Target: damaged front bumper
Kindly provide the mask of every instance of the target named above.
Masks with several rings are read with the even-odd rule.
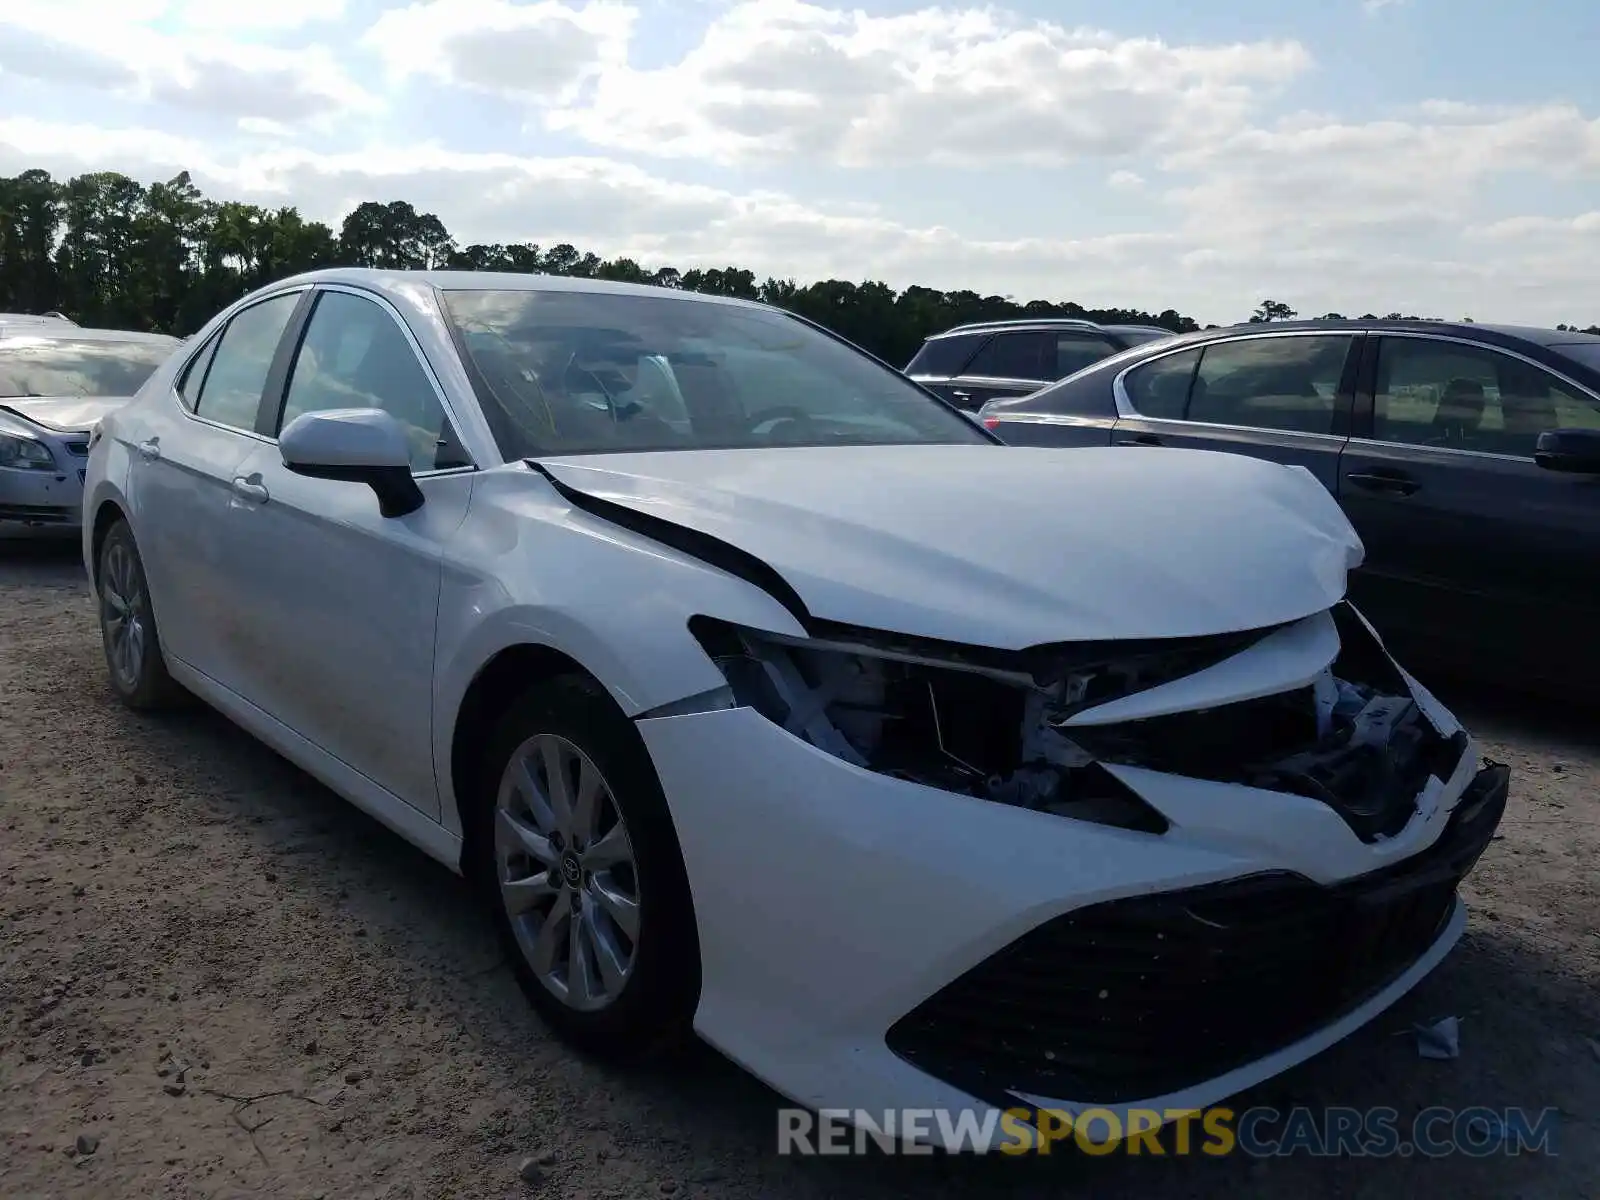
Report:
[[[726,629],[697,630],[730,677],[728,695],[638,722],[672,808],[694,896],[701,943],[702,993],[695,1027],[706,1039],[786,1095],[813,1108],[1002,1108],[1015,1105],[1187,1108],[1213,1102],[1315,1054],[1390,1005],[1445,955],[1465,921],[1454,888],[1490,839],[1506,800],[1505,768],[1477,769],[1472,741],[1426,691],[1402,674],[1352,609],[1294,630],[1243,635],[1226,644],[1139,647],[1137,655],[1062,653],[1051,666],[921,645],[829,641],[819,658],[728,642]],[[1173,711],[1177,692],[1206,711]],[[852,657],[889,664],[863,671]]]

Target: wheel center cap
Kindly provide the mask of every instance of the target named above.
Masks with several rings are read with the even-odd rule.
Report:
[[[560,864],[560,871],[563,880],[568,887],[577,888],[582,881],[582,867],[576,855],[569,851],[562,856]]]

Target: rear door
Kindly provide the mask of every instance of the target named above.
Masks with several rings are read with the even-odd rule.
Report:
[[[1367,547],[1367,564],[1353,584],[1353,596],[1379,628],[1416,654],[1438,657],[1469,670],[1555,678],[1594,678],[1600,666],[1600,477],[1553,472],[1537,465],[1532,456],[1539,432],[1558,427],[1600,428],[1600,396],[1518,354],[1441,335],[1386,333],[1375,338],[1365,360],[1353,437],[1341,463],[1340,500]]]
[[[1260,333],[1208,342],[1157,356],[1123,372],[1113,384],[1119,414],[1113,434],[1113,444],[1176,446],[1234,452],[1307,467],[1337,496],[1340,453],[1347,441],[1362,334],[1347,331]]]
[[[228,629],[240,616],[228,600],[234,548],[224,533],[235,467],[263,442],[255,428],[264,388],[287,327],[305,292],[298,290],[276,294],[239,310],[199,351],[176,380],[174,402],[142,406],[131,449],[128,488],[138,538],[165,649],[175,657],[231,687],[238,682],[237,665],[227,658]]]
[[[961,385],[956,382],[967,364],[988,339],[987,333],[974,332],[949,334],[929,337],[907,366],[904,373],[916,382],[933,391],[948,402],[960,406],[956,393]]]
[[[947,397],[954,405],[973,412],[992,400],[1027,395],[1060,377],[1055,374],[1057,360],[1056,333],[1029,329],[997,332],[982,346],[952,383]]]

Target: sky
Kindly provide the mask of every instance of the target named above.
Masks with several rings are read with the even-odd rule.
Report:
[[[459,241],[565,242],[653,267],[734,265],[803,282],[828,276],[1156,311],[1172,307],[1205,323],[1242,320],[1263,297],[1285,301],[1304,314],[1378,312],[1551,324],[1600,322],[1600,6],[1585,0],[1319,0],[1315,3],[1019,0],[992,7],[882,0],[841,8],[820,0],[0,0],[0,175],[40,166],[59,176],[114,169],[151,183],[186,169],[209,196],[285,205],[335,225],[359,201],[401,199],[439,215]]]

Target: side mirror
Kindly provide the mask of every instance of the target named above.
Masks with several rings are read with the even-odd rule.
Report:
[[[1537,439],[1534,458],[1537,465],[1548,470],[1571,473],[1600,474],[1600,430],[1577,428],[1565,428],[1545,431]]]
[[[380,409],[339,409],[304,413],[292,420],[279,434],[281,460],[289,471],[309,477],[363,483],[376,493],[381,515],[387,518],[405,516],[421,507],[425,498],[412,475],[410,445],[400,423]]]

